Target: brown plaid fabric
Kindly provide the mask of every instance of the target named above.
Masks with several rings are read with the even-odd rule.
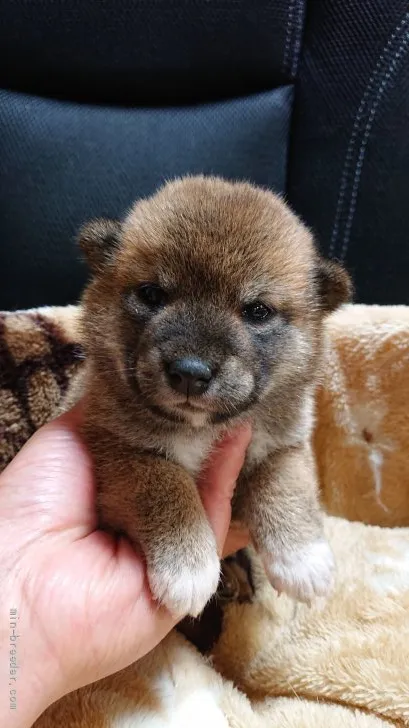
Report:
[[[75,328],[79,310],[75,307],[67,307],[12,313],[0,313],[0,472],[35,431],[51,418],[56,407],[66,390],[71,377],[81,362],[81,348],[75,337]]]

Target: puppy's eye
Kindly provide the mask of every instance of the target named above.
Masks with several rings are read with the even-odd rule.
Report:
[[[255,301],[246,305],[242,309],[242,315],[248,322],[257,324],[260,323],[265,323],[274,315],[274,311],[270,308],[260,301]]]
[[[137,290],[137,294],[140,300],[148,306],[156,309],[161,308],[166,305],[167,301],[167,295],[165,291],[158,285],[153,283],[145,283],[141,284]]]

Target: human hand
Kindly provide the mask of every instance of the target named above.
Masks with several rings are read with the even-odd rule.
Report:
[[[1,683],[0,724],[22,728],[30,726],[46,707],[66,693],[121,669],[150,651],[176,625],[170,614],[153,602],[147,581],[143,560],[123,538],[119,541],[96,529],[94,484],[91,459],[78,434],[82,408],[79,406],[44,427],[35,434],[0,477],[0,578],[1,592],[0,669]],[[200,493],[221,554],[226,555],[244,546],[248,538],[246,532],[234,530],[228,533],[231,514],[230,502],[250,437],[250,427],[242,427],[219,445],[207,463],[200,479]],[[9,667],[10,632],[10,609],[17,609],[18,623],[15,645],[18,668],[13,673]]]

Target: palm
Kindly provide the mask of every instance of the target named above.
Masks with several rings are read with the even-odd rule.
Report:
[[[59,655],[53,655],[65,675],[72,675],[76,687],[125,666],[137,655],[142,655],[154,646],[172,625],[169,616],[162,614],[163,630],[158,630],[160,613],[151,603],[149,590],[146,585],[143,565],[140,559],[124,541],[117,546],[111,538],[100,532],[94,532],[75,542],[56,544],[52,557],[45,553],[37,572],[38,576],[30,585],[30,600],[36,607],[37,628],[44,630],[49,646],[58,645]],[[91,661],[90,665],[86,660],[77,665],[78,654],[84,653],[84,644]],[[135,645],[135,629],[138,625],[139,645]]]

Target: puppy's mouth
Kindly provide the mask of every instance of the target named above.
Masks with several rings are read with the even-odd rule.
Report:
[[[175,405],[175,406],[182,411],[205,412],[210,414],[213,408],[203,402],[191,400],[193,399],[188,398],[184,401]]]
[[[189,423],[197,427],[202,427],[213,420],[213,415],[207,408],[199,406],[188,400],[178,403],[172,402],[162,402],[161,404],[153,402],[146,402],[146,406],[155,417],[174,423],[184,424]]]
[[[208,399],[189,396],[181,400],[172,397],[168,400],[162,401],[159,406],[157,402],[153,407],[157,411],[158,406],[163,413],[181,417],[183,420],[195,418],[204,422],[209,420],[217,410],[217,405]]]
[[[250,396],[240,403],[211,404],[202,400],[198,401],[194,401],[189,398],[181,402],[176,402],[161,404],[148,404],[150,411],[157,417],[176,423],[188,423],[196,427],[203,427],[207,425],[215,425],[224,423],[239,417],[247,412],[257,401],[257,396],[254,391]]]

